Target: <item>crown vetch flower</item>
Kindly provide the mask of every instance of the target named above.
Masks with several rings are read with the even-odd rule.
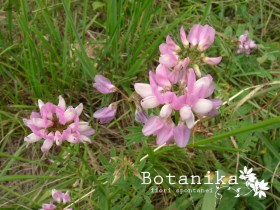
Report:
[[[213,44],[215,36],[215,30],[208,25],[204,25],[195,24],[187,35],[183,27],[181,27],[180,32],[181,43],[177,44],[170,36],[166,36],[166,42],[159,46],[160,53],[159,64],[155,72],[149,71],[149,84],[141,83],[134,84],[135,91],[142,97],[141,103],[142,109],[151,109],[160,107],[159,116],[153,116],[148,118],[144,124],[142,131],[145,136],[153,135],[157,137],[157,144],[161,145],[170,142],[174,139],[178,146],[185,147],[189,141],[191,130],[195,124],[195,115],[202,116],[213,116],[218,114],[217,108],[223,103],[220,99],[213,99],[209,98],[213,93],[215,89],[212,76],[208,74],[197,80],[195,76],[201,77],[199,65],[201,61],[211,65],[216,65],[221,62],[222,57],[208,57],[202,52],[206,50]]]
[[[25,125],[31,129],[32,133],[23,139],[25,142],[32,143],[44,139],[43,145],[41,148],[42,152],[47,152],[52,146],[54,142],[58,145],[61,145],[65,140],[71,143],[75,144],[80,141],[84,143],[86,142],[90,142],[90,136],[94,134],[94,130],[90,127],[88,122],[80,121],[80,115],[83,109],[83,103],[79,104],[75,109],[71,106],[67,107],[65,101],[62,96],[59,96],[59,104],[55,105],[50,102],[44,103],[40,100],[38,100],[38,103],[40,110],[39,112],[32,112],[29,119],[23,119]]]
[[[244,53],[245,51],[246,55],[249,55],[251,53],[251,49],[257,48],[257,46],[253,40],[248,37],[249,33],[247,30],[239,37],[239,41],[238,50],[235,52],[238,54]]]
[[[210,25],[205,25],[195,24],[190,30],[189,34],[187,36],[183,27],[180,28],[180,34],[181,42],[178,46],[175,42],[170,36],[167,36],[166,41],[159,46],[160,54],[159,62],[167,68],[167,69],[174,68],[170,76],[174,73],[175,78],[181,77],[184,71],[188,66],[194,68],[196,73],[199,78],[201,75],[199,67],[200,61],[210,65],[216,65],[220,63],[223,57],[208,57],[202,52],[206,50],[213,44],[215,37],[215,31]],[[161,72],[162,74],[163,70],[161,66],[158,67],[162,70]],[[165,77],[163,77],[163,82],[166,82]],[[177,83],[176,78],[173,83]],[[157,72],[157,76],[161,74]],[[166,72],[166,70],[163,71]]]
[[[106,94],[111,93],[116,91],[117,89],[111,82],[109,79],[101,75],[96,75],[94,79],[95,81],[95,83],[93,83],[93,87],[97,89],[100,92],[104,94]]]
[[[70,194],[68,190],[66,193],[64,193],[55,189],[53,189],[52,192],[52,196],[53,200],[48,204],[44,204],[42,205],[42,209],[39,210],[53,210],[57,208],[55,207],[58,207],[53,204],[54,202],[58,204],[59,204],[63,203],[64,205],[70,202],[71,202]],[[67,208],[67,210],[72,210],[71,206],[70,208]]]
[[[198,51],[203,51],[207,49],[211,46],[214,41],[215,37],[215,31],[213,28],[206,24],[207,25],[203,26],[199,24],[195,24],[191,29],[187,37],[187,39],[190,43],[192,48],[193,47],[197,46]]]
[[[105,107],[101,109],[96,111],[93,115],[94,118],[99,119],[100,123],[103,124],[111,122],[115,117],[116,116],[117,108],[117,103],[113,103],[111,104],[107,107]]]
[[[55,210],[56,208],[56,207],[53,203],[53,202],[48,203],[50,204],[42,204],[42,208],[39,210]]]
[[[150,84],[138,83],[135,84],[135,90],[142,98],[141,104],[144,109],[149,109],[157,107],[161,107],[159,114],[159,116],[154,116],[149,118],[144,125],[142,132],[146,136],[152,135],[157,136],[157,143],[160,145],[166,143],[170,143],[174,138],[178,146],[183,147],[188,143],[191,131],[195,123],[195,114],[202,116],[212,116],[218,113],[217,109],[223,102],[219,99],[208,99],[213,93],[215,88],[213,83],[213,79],[211,75],[207,75],[197,80],[193,69],[189,69],[189,71],[174,84],[170,80],[168,76],[164,77],[160,73],[159,77],[156,73],[149,71]],[[177,127],[172,119],[172,115],[176,112],[178,112],[179,119]],[[166,81],[162,82],[163,77]]]
[[[68,190],[66,193],[62,193],[62,192],[55,189],[53,189],[52,192],[52,196],[54,201],[58,203],[62,203],[65,204],[69,202],[71,202],[70,194]]]

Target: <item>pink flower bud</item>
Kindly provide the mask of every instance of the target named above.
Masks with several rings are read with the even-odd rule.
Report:
[[[182,42],[185,48],[188,48],[189,47],[189,43],[187,39],[185,31],[183,27],[184,26],[181,26],[180,31],[181,42]]]
[[[38,101],[39,110],[40,109],[42,108],[44,104],[42,100],[40,98]]]
[[[59,101],[58,106],[62,108],[64,111],[66,108],[66,103],[63,97],[60,95],[59,97]]]
[[[77,115],[80,116],[83,110],[83,105],[81,102],[75,109]]]
[[[111,93],[116,91],[116,87],[113,85],[109,79],[101,75],[96,75],[94,79],[95,81],[95,83],[93,83],[93,87],[97,89],[100,92],[104,94],[106,94]]]
[[[111,122],[115,117],[116,116],[117,108],[117,104],[113,103],[114,104],[111,104],[107,107],[105,107],[101,109],[96,111],[93,115],[94,118],[99,119],[100,123],[102,124]]]
[[[196,64],[195,63],[193,67],[194,67],[195,74],[196,72],[197,77],[201,77],[201,72],[199,66]]]
[[[179,51],[180,49],[181,48],[177,45],[176,44],[170,36],[168,35],[166,38],[166,42],[169,47],[172,51]]]
[[[222,57],[203,57],[202,60],[206,63],[210,65],[216,65],[220,63],[222,59]]]

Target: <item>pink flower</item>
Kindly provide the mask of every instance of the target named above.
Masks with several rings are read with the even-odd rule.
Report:
[[[41,209],[39,210],[55,210],[56,208],[56,207],[53,203],[53,202],[48,203],[50,204],[43,204]]]
[[[159,108],[159,116],[152,116],[145,120],[142,131],[145,136],[153,135],[157,137],[156,141],[158,145],[167,144],[174,140],[179,147],[185,147],[189,141],[191,130],[194,126],[196,117],[211,116],[218,114],[217,108],[223,103],[218,99],[210,99],[215,89],[212,76],[208,75],[201,77],[201,72],[199,66],[200,62],[202,61],[210,65],[218,65],[221,61],[222,57],[207,57],[202,51],[206,50],[213,44],[215,37],[215,30],[208,25],[204,25],[195,24],[187,35],[183,27],[180,28],[180,36],[181,42],[178,46],[170,36],[167,36],[166,41],[159,46],[160,53],[159,64],[155,72],[149,71],[149,84],[141,83],[134,84],[135,91],[142,97],[141,103],[142,109],[152,109]],[[201,78],[196,81],[196,75]]]
[[[66,193],[62,193],[62,192],[55,189],[52,190],[52,195],[53,201],[50,202],[50,204],[44,204],[42,205],[42,209],[39,210],[52,210],[56,209],[56,207],[53,203],[55,202],[59,204],[63,203],[64,205],[70,202],[71,202],[71,200],[70,195],[68,190]],[[67,208],[67,210],[72,210],[72,208]]]
[[[244,52],[245,52],[247,56],[248,55],[251,53],[251,49],[257,48],[257,46],[253,40],[248,37],[249,33],[248,31],[245,31],[244,34],[242,34],[239,38],[239,42],[238,49],[236,53],[239,54],[240,54]]]
[[[62,96],[59,96],[59,104],[55,105],[49,102],[45,104],[39,99],[38,104],[41,112],[32,112],[30,118],[31,119],[23,119],[25,125],[31,129],[32,133],[24,138],[24,141],[31,143],[44,139],[43,145],[41,148],[42,152],[47,152],[52,146],[54,142],[57,145],[61,145],[65,140],[71,143],[75,144],[80,141],[84,143],[86,142],[90,142],[90,136],[94,134],[94,130],[89,126],[89,123],[81,121],[79,116],[82,112],[83,108],[83,104],[79,104],[76,108],[71,107],[73,106],[66,107],[65,101]]]
[[[208,25],[203,26],[198,24],[195,24],[191,29],[187,37],[187,39],[190,43],[192,47],[197,46],[198,51],[203,51],[207,49],[211,46],[214,41],[215,37],[215,30],[211,27]]]
[[[100,92],[104,94],[106,94],[111,93],[116,91],[117,89],[111,82],[109,79],[101,75],[96,75],[94,79],[95,81],[95,83],[93,83],[93,87],[97,89]]]
[[[172,121],[170,122],[166,121],[163,125],[163,126],[157,133],[156,143],[159,145],[161,145],[167,143],[167,144],[171,142],[171,141],[174,137],[174,131],[175,125]]]
[[[154,117],[150,117],[146,123],[145,123],[143,128],[142,131],[145,136],[156,135],[158,131],[162,128],[163,128],[164,124],[164,120],[162,118],[155,116]]]
[[[53,189],[52,192],[52,196],[54,201],[58,203],[62,203],[65,204],[69,202],[71,202],[70,194],[68,190],[66,193],[62,193],[62,192],[55,189]]]
[[[212,116],[218,113],[217,108],[223,103],[218,99],[208,99],[213,93],[215,89],[212,76],[211,75],[207,75],[197,80],[193,69],[189,69],[187,73],[178,79],[177,83],[174,84],[170,81],[170,77],[163,77],[162,74],[157,74],[151,71],[149,72],[150,84],[139,83],[135,84],[135,91],[143,98],[141,104],[144,109],[152,109],[156,107],[160,107],[159,116],[150,117],[144,124],[142,131],[145,136],[149,136],[152,135],[157,136],[157,144],[161,145],[165,143],[170,143],[173,138],[179,147],[184,147],[188,142],[191,131],[195,123],[195,115],[202,116]],[[179,118],[177,127],[173,121],[172,114],[176,115],[177,111]],[[162,78],[167,81],[163,82],[162,83]]]
[[[189,42],[187,38],[187,36],[183,27],[184,26],[181,26],[180,31],[180,35],[181,41],[184,47],[187,48],[189,47]]]
[[[158,145],[161,145],[165,143],[169,143],[173,138],[174,123],[170,121],[168,121],[164,118],[156,116],[152,117],[150,117],[144,125],[142,131],[145,136],[149,136],[152,135],[157,136],[157,140],[156,141]]]
[[[150,84],[140,83],[136,83],[134,86],[135,91],[143,98],[148,97],[153,95],[152,89]]]
[[[113,103],[111,104],[107,107],[105,107],[101,109],[96,111],[93,115],[94,118],[99,119],[101,124],[108,123],[110,122],[115,118],[117,110],[117,103]]]
[[[159,60],[160,63],[169,68],[174,67],[179,61],[179,53],[181,50],[181,48],[174,42],[172,38],[168,35],[166,38],[166,43],[161,44],[159,47],[160,52],[161,54]]]
[[[216,65],[220,63],[223,57],[207,57],[201,52],[206,50],[213,44],[215,37],[215,30],[208,25],[204,25],[195,24],[191,29],[188,35],[186,33],[183,27],[180,28],[180,35],[181,41],[180,45],[177,45],[170,36],[167,36],[166,41],[159,46],[160,54],[159,61],[161,65],[159,65],[156,71],[157,76],[160,81],[156,81],[162,85],[167,85],[166,74],[170,78],[169,82],[170,80],[174,85],[179,80],[178,78],[184,77],[185,70],[188,66],[194,68],[196,73],[198,77],[201,77],[201,73],[199,68],[200,60],[210,65]],[[196,54],[192,52],[197,51]]]
[[[175,141],[179,147],[184,147],[186,146],[188,142],[190,137],[191,131],[188,127],[183,124],[185,123],[179,123],[179,124],[174,130],[174,137]]]
[[[222,57],[202,57],[202,60],[206,63],[210,65],[216,65],[220,63],[222,59]]]
[[[165,65],[159,64],[157,68],[156,69],[156,75],[157,83],[162,86],[169,87],[171,86],[171,83],[169,78],[171,73]],[[150,88],[150,93],[152,93],[151,90]],[[140,90],[141,92],[141,89]]]

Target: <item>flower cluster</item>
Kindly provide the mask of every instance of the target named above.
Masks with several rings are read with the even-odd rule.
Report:
[[[259,182],[256,177],[256,174],[251,172],[254,170],[252,168],[248,170],[246,166],[245,166],[243,170],[244,171],[240,170],[241,175],[238,177],[242,180],[246,181],[246,186],[250,188],[254,191],[254,196],[259,196],[259,198],[264,197],[266,197],[266,193],[264,191],[268,190],[270,188],[266,186],[269,184],[263,180]]]
[[[221,61],[221,57],[213,58],[203,57],[195,58],[196,53],[208,49],[214,40],[215,30],[209,26],[194,25],[187,37],[182,27],[180,31],[182,44],[187,48],[192,57],[187,57],[180,60],[178,52],[181,52],[181,48],[168,36],[165,43],[160,45],[160,63],[156,69],[157,72],[149,71],[149,84],[141,83],[134,84],[135,91],[142,97],[141,106],[145,109],[152,109],[157,107],[161,107],[159,115],[150,117],[144,122],[144,126],[142,131],[145,136],[153,135],[158,137],[156,141],[158,145],[169,143],[174,139],[179,147],[185,147],[190,137],[191,130],[195,124],[195,114],[200,117],[207,116],[213,116],[217,113],[217,109],[223,102],[218,99],[209,99],[215,89],[212,76],[208,74],[196,80],[196,75],[200,77],[200,71],[199,73],[189,66],[192,61],[197,62],[202,59],[205,63],[217,64]]]
[[[71,197],[70,199],[69,191],[68,191],[65,193],[63,193],[57,190],[53,189],[52,192],[52,196],[53,200],[48,204],[43,204],[41,209],[39,210],[53,210],[57,208],[57,206],[53,204],[55,203],[59,204],[63,204],[65,205],[67,203],[71,202]],[[66,210],[72,210],[72,208],[66,208]]]
[[[212,65],[218,65],[221,61],[222,57],[208,57],[202,52],[206,50],[211,46],[214,41],[215,35],[215,30],[208,25],[203,26],[196,23],[191,29],[187,36],[183,27],[181,27],[180,32],[181,44],[177,45],[170,36],[167,36],[166,43],[161,44],[159,48],[160,54],[159,62],[163,65],[168,68],[174,68],[170,75],[170,80],[175,83],[180,78],[184,71],[188,67],[193,67],[198,77],[201,77],[200,69],[198,64],[202,62]]]
[[[99,119],[100,123],[103,124],[111,122],[115,117],[117,112],[117,102],[113,103],[112,103],[107,107],[105,107],[101,109],[96,111],[93,115],[94,118]],[[107,94],[112,93],[118,90],[111,82],[109,79],[101,75],[96,75],[94,79],[95,80],[95,84],[94,82],[93,87],[97,89],[100,92],[104,94]]]
[[[245,31],[244,34],[242,34],[239,38],[239,40],[238,49],[236,53],[239,54],[244,53],[245,51],[246,55],[249,55],[251,53],[251,49],[257,48],[257,46],[253,40],[248,37],[249,33],[248,31]]]
[[[54,142],[58,145],[61,145],[64,141],[68,141],[70,143],[75,144],[79,142],[85,143],[86,142],[90,142],[90,136],[94,135],[94,130],[90,127],[88,122],[80,121],[80,116],[82,112],[83,108],[83,103],[79,104],[75,109],[71,106],[67,107],[65,101],[62,96],[59,96],[59,101],[58,105],[54,105],[54,104],[50,102],[44,103],[40,100],[38,100],[38,103],[40,111],[31,113],[30,119],[23,119],[24,123],[31,129],[32,133],[23,139],[25,142],[32,143],[44,139],[44,142],[41,148],[42,152],[47,152],[53,146]]]

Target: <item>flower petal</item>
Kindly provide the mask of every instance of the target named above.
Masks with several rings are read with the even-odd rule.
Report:
[[[165,143],[168,143],[171,139],[172,141],[173,135],[173,133],[174,125],[166,123],[159,131],[158,129],[156,143],[159,145],[161,145]]]
[[[168,118],[171,114],[173,109],[172,108],[171,104],[165,104],[161,109],[160,113],[160,117],[164,118]]]
[[[83,105],[81,102],[75,109],[76,112],[78,116],[80,116],[83,110]]]
[[[220,63],[222,59],[221,55],[220,57],[203,57],[202,60],[206,63],[210,65],[216,65]]]
[[[143,128],[142,131],[145,136],[149,136],[154,134],[164,126],[164,120],[163,120],[159,117],[155,116],[150,118],[149,118],[147,122],[145,123]]]
[[[41,137],[36,135],[33,133],[30,134],[24,138],[24,141],[28,142],[26,143],[31,143],[39,141],[41,139],[43,139]]]
[[[54,142],[51,140],[46,139],[43,144],[41,148],[41,151],[44,152],[44,153],[49,151],[52,146]]]
[[[134,86],[135,91],[143,98],[150,96],[152,96],[153,95],[151,86],[150,84],[140,83],[135,83]]]
[[[187,126],[182,125],[178,125],[178,126],[174,128],[174,138],[176,142],[176,144],[180,147],[184,147],[186,146],[188,142],[190,137],[191,131]]]
[[[205,99],[200,99],[192,106],[192,110],[198,114],[202,115],[205,114],[206,114],[211,111],[213,107],[213,103],[209,100]]]
[[[183,27],[184,26],[181,26],[180,31],[180,37],[183,44],[185,48],[188,48],[189,47],[189,43],[187,39],[185,31]]]
[[[60,95],[59,97],[59,101],[58,106],[62,108],[64,111],[66,108],[66,103],[63,97]]]
[[[159,103],[156,97],[154,96],[148,96],[141,100],[141,105],[144,109],[148,109],[157,107],[159,104]]]

